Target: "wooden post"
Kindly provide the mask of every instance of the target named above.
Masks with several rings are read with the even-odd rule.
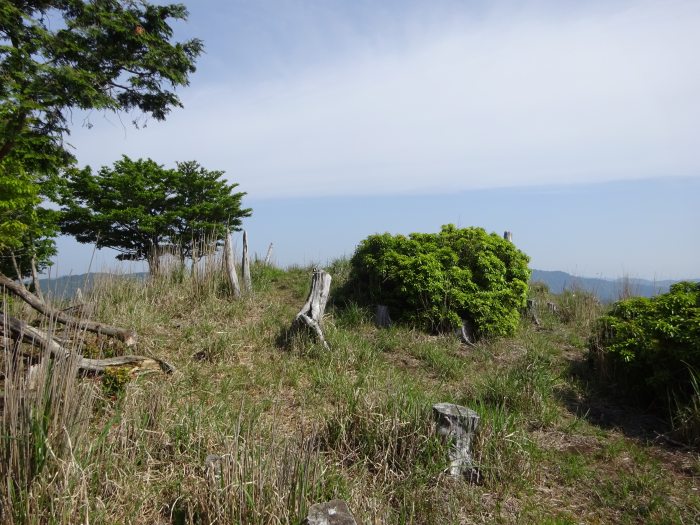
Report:
[[[248,244],[247,233],[244,229],[243,233],[242,264],[242,275],[244,288],[247,294],[252,292],[252,283],[250,265],[248,250]]]
[[[264,264],[267,265],[271,264],[271,260],[273,249],[273,243],[270,243],[264,260]]]
[[[224,240],[224,264],[227,276],[232,293],[235,298],[241,298],[241,290],[236,270],[233,249],[229,234],[227,233]]]
[[[512,232],[509,231],[505,231],[503,236],[506,241],[512,242]]]

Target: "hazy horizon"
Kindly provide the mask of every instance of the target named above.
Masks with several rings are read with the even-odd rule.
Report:
[[[151,158],[170,167],[182,160],[198,160],[205,168],[225,170],[229,179],[238,183],[255,215],[245,223],[256,251],[264,253],[270,241],[279,246],[278,256],[284,264],[320,261],[351,252],[358,241],[374,232],[435,231],[441,224],[476,225],[500,233],[508,228],[538,269],[556,269],[588,276],[697,277],[700,273],[700,209],[700,71],[696,66],[700,37],[700,3],[686,0],[658,1],[484,1],[422,0],[378,2],[238,0],[227,2],[189,1],[190,20],[176,27],[177,38],[202,37],[207,48],[189,87],[180,91],[185,107],[172,112],[165,122],[141,122],[141,130],[126,124],[138,115],[75,114],[70,142],[81,165],[108,166],[123,155]],[[84,249],[62,238],[59,267],[83,267]]]

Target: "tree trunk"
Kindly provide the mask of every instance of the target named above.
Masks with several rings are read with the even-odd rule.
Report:
[[[21,271],[18,264],[13,250],[11,253],[10,251],[10,256],[17,279],[19,286],[26,290],[26,286],[24,284],[24,279]]]
[[[35,296],[19,285],[0,273],[0,286],[4,286],[9,291],[24,301],[37,311],[57,322],[66,325],[75,325],[88,331],[109,336],[114,337],[122,341],[128,346],[132,346],[136,344],[137,340],[137,335],[134,331],[120,328],[70,316],[63,312],[55,309],[40,300]]]
[[[71,351],[67,350],[47,333],[20,320],[0,313],[0,332],[8,331],[11,338],[19,342],[24,342],[46,350],[53,356],[62,355],[67,357],[71,355]],[[167,373],[171,373],[176,369],[170,364],[157,358],[135,355],[124,356],[102,359],[89,359],[76,355],[78,368],[84,371],[96,373],[104,372],[108,367],[131,365],[140,369],[160,369]]]
[[[331,275],[322,270],[315,269],[312,278],[312,285],[311,290],[305,304],[296,316],[292,324],[292,329],[295,330],[302,326],[305,326],[312,330],[325,349],[329,349],[321,328],[321,324],[330,290],[331,280]]]
[[[42,290],[39,282],[38,273],[36,265],[36,257],[32,256],[31,260],[31,264],[32,282],[35,294],[42,302],[46,302],[45,301]]]
[[[235,298],[241,298],[241,290],[236,270],[233,249],[230,238],[230,234],[227,233],[224,240],[224,264],[227,276],[232,293]]]
[[[252,282],[248,249],[248,245],[247,234],[245,230],[243,232],[242,265],[242,275],[244,287],[246,293],[252,293]]]

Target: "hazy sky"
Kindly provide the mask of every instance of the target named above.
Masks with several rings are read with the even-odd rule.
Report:
[[[83,116],[76,116],[71,141],[81,164],[108,165],[121,156],[148,157],[166,165],[193,158],[210,169],[221,169],[249,195],[245,202],[255,213],[245,224],[259,253],[274,241],[278,263],[320,261],[352,252],[357,241],[374,232],[436,231],[443,222],[514,231],[517,244],[532,257],[532,266],[587,275],[658,277],[700,277],[700,74],[697,58],[700,41],[700,1],[519,1],[241,0],[189,1],[190,21],[178,26],[178,37],[199,36],[207,47],[190,86],[180,92],[186,108],[173,112],[165,123],[150,121],[138,131],[128,124],[135,116],[88,115],[92,130],[82,126]],[[61,240],[58,273],[86,271],[89,249]],[[99,256],[94,265],[112,264],[111,257]]]

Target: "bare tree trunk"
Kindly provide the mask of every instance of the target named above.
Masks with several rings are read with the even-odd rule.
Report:
[[[227,233],[224,240],[224,263],[229,283],[234,297],[237,298],[241,298],[241,290],[235,266],[235,262],[232,244],[230,238],[230,234]]]
[[[243,232],[243,242],[242,255],[242,275],[244,287],[246,293],[252,293],[252,283],[250,265],[248,250],[248,245],[247,234],[245,230]]]
[[[39,281],[37,268],[36,265],[36,257],[32,256],[31,260],[31,264],[32,282],[35,294],[42,302],[46,302],[45,301]]]
[[[271,259],[273,250],[273,243],[270,243],[265,257],[264,262],[265,265],[269,265],[271,263]]]
[[[10,254],[11,259],[17,278],[19,284],[22,288],[26,290],[26,288],[24,284],[24,280],[15,256],[15,255],[13,250]]]
[[[14,295],[20,298],[36,310],[59,323],[67,325],[72,324],[88,331],[109,336],[114,337],[122,341],[128,346],[132,346],[136,344],[137,340],[137,334],[133,331],[78,318],[68,315],[64,312],[55,309],[41,301],[35,296],[19,285],[0,273],[0,286],[3,286]]]
[[[0,332],[8,331],[11,338],[17,341],[27,343],[46,350],[53,356],[62,355],[68,357],[72,352],[66,349],[54,339],[51,335],[20,320],[0,313]],[[115,366],[132,365],[141,369],[160,369],[167,373],[171,373],[176,369],[170,364],[157,358],[135,355],[124,356],[102,359],[89,359],[81,356],[77,357],[77,365],[80,370],[97,373],[104,372],[108,367]]]
[[[312,285],[311,290],[305,304],[296,316],[292,324],[292,329],[297,329],[301,326],[305,326],[312,330],[318,339],[326,349],[330,349],[321,328],[321,324],[330,291],[331,277],[327,272],[319,269],[315,269],[312,278]]]

